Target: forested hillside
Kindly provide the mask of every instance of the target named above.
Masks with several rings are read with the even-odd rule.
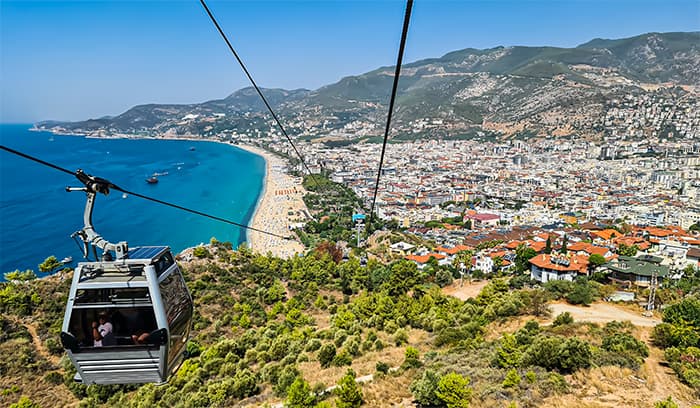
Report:
[[[189,357],[166,385],[122,386],[82,386],[71,381],[74,373],[57,340],[71,274],[69,270],[44,280],[31,279],[31,274],[16,274],[0,287],[0,309],[3,313],[0,352],[0,405],[31,406],[219,407],[285,404],[292,407],[419,406],[457,407],[478,406],[649,406],[670,396],[683,407],[698,402],[697,331],[700,302],[690,296],[671,309],[661,330],[653,331],[654,341],[674,351],[666,355],[690,387],[681,383],[671,371],[659,365],[663,353],[649,342],[650,331],[620,321],[601,324],[575,322],[570,315],[548,316],[546,301],[589,289],[594,297],[599,286],[582,282],[566,288],[560,285],[534,289],[522,285],[522,279],[494,278],[477,296],[464,301],[445,295],[435,281],[440,270],[432,267],[420,272],[412,261],[401,260],[385,265],[370,259],[365,267],[352,256],[347,262],[332,259],[336,244],[324,242],[306,256],[286,260],[254,254],[244,247],[234,252],[229,244],[213,240],[210,246],[195,248],[193,261],[182,264],[196,307],[192,339],[187,346]]]

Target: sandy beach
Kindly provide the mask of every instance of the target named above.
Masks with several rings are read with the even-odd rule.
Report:
[[[265,158],[266,170],[264,185],[251,225],[254,228],[274,233],[283,236],[297,238],[288,228],[294,223],[303,221],[306,208],[302,198],[305,192],[300,179],[286,174],[286,163],[283,159],[257,147],[246,145],[235,145],[240,148]],[[269,252],[278,257],[289,258],[298,253],[304,253],[304,246],[297,240],[288,240],[248,229],[247,234],[247,242],[254,252],[265,254]]]

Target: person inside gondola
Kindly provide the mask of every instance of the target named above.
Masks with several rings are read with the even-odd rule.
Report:
[[[112,324],[108,320],[108,316],[106,312],[102,312],[98,315],[99,325],[97,321],[92,323],[92,334],[94,342],[94,347],[112,346],[116,344],[116,339],[113,332],[113,328]]]
[[[140,330],[135,334],[131,336],[131,337],[134,343],[139,345],[143,344],[147,344],[150,336],[150,333],[146,332],[142,330]]]

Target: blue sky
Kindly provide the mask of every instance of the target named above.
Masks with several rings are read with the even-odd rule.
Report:
[[[0,1],[0,122],[28,122],[47,119],[76,120],[119,114],[134,105],[145,103],[193,103],[222,97],[249,84],[197,0],[179,1]],[[260,86],[314,89],[348,76],[395,63],[405,2],[392,0],[358,1],[299,1],[231,1],[211,0],[207,3]],[[647,32],[700,31],[700,0],[479,0],[475,1],[415,0],[404,62],[442,55],[461,48],[486,48],[502,45],[534,45],[575,46],[594,38],[623,38]]]

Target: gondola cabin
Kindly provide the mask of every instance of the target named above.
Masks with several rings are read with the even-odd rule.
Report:
[[[76,267],[69,295],[61,333],[61,341],[77,371],[76,380],[88,384],[162,383],[179,367],[183,360],[190,329],[193,311],[193,303],[181,273],[168,247],[137,247],[129,250],[125,257],[112,261],[82,262]],[[111,332],[103,330],[103,325],[111,325]],[[99,332],[98,327],[105,336],[94,334]]]

